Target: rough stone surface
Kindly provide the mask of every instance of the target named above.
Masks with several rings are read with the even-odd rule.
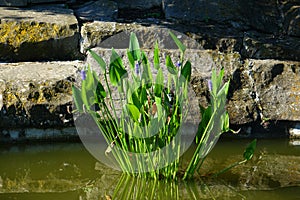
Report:
[[[263,117],[267,119],[276,120],[283,120],[300,121],[300,62],[284,62],[273,60],[249,60],[249,66],[253,73],[252,75],[255,82],[256,92],[256,96],[259,100]]]
[[[300,37],[300,6],[299,2],[298,4],[291,3],[290,1],[286,1],[283,8],[284,18],[283,27],[287,34],[291,36],[293,36]]]
[[[93,47],[97,46],[105,39],[109,37],[122,31],[127,30],[129,31],[134,29],[136,27],[140,27],[140,25],[130,24],[125,24],[114,22],[104,22],[94,21],[96,22],[86,23],[81,27],[81,30],[80,51],[85,54],[87,50]]]
[[[0,0],[0,6],[26,6],[28,4],[28,0],[16,0],[12,1],[4,0]]]
[[[202,45],[195,40],[178,31],[169,29],[162,26],[161,27],[153,26],[147,27],[139,24],[135,24],[112,22],[97,22],[85,23],[81,30],[81,52],[85,53],[87,48],[88,49],[96,46],[109,49],[113,47],[119,49],[124,49],[128,48],[129,42],[130,33],[133,32],[136,34],[139,40],[141,48],[153,48],[157,40],[160,48],[167,49],[177,49],[176,45],[173,41],[169,34],[169,30],[176,34],[179,39],[187,46],[191,49],[203,49]]]
[[[209,1],[201,0],[193,1],[183,0],[185,1],[179,0],[163,0],[163,6],[165,11],[165,15],[167,19],[173,20],[192,21],[209,21],[222,22],[234,19],[238,19],[236,13],[238,9],[238,4],[231,0],[215,0]]]
[[[1,22],[0,27],[0,60],[28,61],[35,60],[59,60],[75,59],[80,57],[78,49],[79,29],[77,20],[73,13],[73,11],[69,9],[60,8],[56,6],[34,6],[36,7],[24,8],[20,8],[0,7],[0,18]]]
[[[26,137],[26,130],[33,127],[40,128],[52,128],[67,127],[73,124],[72,111],[72,94],[71,86],[74,81],[78,69],[82,64],[82,62],[76,61],[70,62],[48,62],[44,63],[34,62],[30,62],[10,64],[0,64],[0,93],[2,97],[2,106],[0,109],[0,134],[4,137],[13,137],[8,132],[11,128],[20,137]]]
[[[97,0],[99,1],[92,2],[94,1],[88,2],[79,7],[74,10],[75,14],[80,20],[87,21],[109,21],[114,20],[117,18],[118,12],[118,8],[117,4],[113,1],[101,0]]]
[[[242,55],[247,58],[266,59],[272,59],[291,60],[295,60],[300,61],[300,43],[299,38],[295,37],[289,37],[277,38],[272,35],[268,34],[263,34],[256,32],[246,32],[243,39],[243,46],[241,50]]]
[[[281,6],[277,0],[255,0],[251,1],[243,0],[235,3],[240,4],[240,14],[244,17],[244,21],[251,27],[252,27],[257,30],[260,30],[267,33],[276,34],[274,35],[279,34],[282,28],[282,24],[283,16],[281,15],[280,6]]]

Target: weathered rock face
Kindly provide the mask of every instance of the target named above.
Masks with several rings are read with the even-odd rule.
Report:
[[[191,21],[189,20],[196,21],[205,21],[224,22],[229,20],[238,19],[236,13],[239,7],[239,3],[231,0],[222,0],[204,1],[206,0],[193,1],[183,0],[185,1],[175,0],[163,0],[163,6],[165,11],[165,15],[167,19],[174,20]]]
[[[300,62],[284,62],[272,60],[260,61],[262,60],[249,60],[248,65],[251,75],[253,79],[256,90],[256,97],[261,107],[261,112],[264,118],[274,120],[283,120],[300,121],[300,103]]]
[[[80,20],[87,21],[111,21],[116,19],[117,18],[118,10],[118,4],[113,1],[101,0],[97,0],[99,1],[91,1],[84,4],[80,6],[74,10],[75,14]]]
[[[11,133],[27,138],[26,131],[27,128],[50,128],[67,127],[73,124],[72,112],[72,94],[71,86],[76,74],[77,68],[83,63],[74,61],[75,62],[60,62],[38,63],[4,64],[0,64],[0,92],[1,96],[0,129],[0,134],[4,137],[13,137],[8,130],[12,129]],[[19,139],[17,137],[11,139]]]
[[[292,1],[283,1],[283,13],[284,17],[283,28],[288,35],[293,36],[300,37],[300,17],[299,19],[300,11],[300,6],[298,2],[298,5],[296,0]]]
[[[78,49],[79,29],[77,20],[72,10],[54,6],[39,6],[37,7],[33,7],[21,9],[18,8],[0,7],[0,18],[1,22],[0,27],[0,60],[28,61],[33,60],[63,60],[81,58]]]

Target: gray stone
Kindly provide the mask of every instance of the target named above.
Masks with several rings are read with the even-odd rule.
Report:
[[[148,27],[137,24],[122,23],[112,22],[99,22],[98,21],[91,23],[85,23],[81,30],[81,52],[85,53],[87,49],[91,48],[96,46],[109,49],[113,47],[117,49],[128,49],[130,33],[133,32],[136,34],[139,40],[141,48],[153,48],[157,39],[160,48],[167,49],[177,49],[177,47],[170,36],[169,31],[175,32],[177,36],[189,49],[203,49],[202,45],[195,40],[190,38],[184,34],[177,31],[162,27],[158,27],[152,26]]]
[[[262,116],[266,119],[273,120],[279,120],[300,121],[300,69],[300,62],[293,62],[289,61],[285,62],[276,60],[250,60],[250,64],[252,68],[253,72],[253,78],[255,82],[257,97],[260,103]]]
[[[286,2],[286,5],[285,3],[283,8],[284,16],[284,23],[283,21],[284,30],[288,35],[293,36],[300,37],[300,9],[299,2]]]
[[[4,63],[0,64],[0,79],[2,84],[0,92],[2,96],[3,105],[0,114],[0,129],[3,130],[12,128],[21,130],[30,127],[42,128],[61,127],[70,126],[73,122],[73,118],[71,113],[72,109],[72,92],[71,87],[78,70],[82,65],[83,63],[79,61],[74,61],[70,62],[48,62],[44,63],[32,62],[6,64]]]
[[[257,30],[260,30],[267,33],[275,34],[279,34],[280,31],[282,27],[282,20],[283,20],[279,9],[280,5],[279,5],[277,0],[255,0],[253,1],[243,0],[238,2],[239,5],[240,3],[240,10],[239,15],[243,16],[244,22],[248,24],[253,28]]]
[[[113,0],[118,3],[118,7],[121,9],[128,9],[133,8],[146,9],[157,6],[161,6],[162,1],[160,0],[149,0],[145,1],[129,0],[126,1],[122,0]]]
[[[73,14],[73,11],[69,9],[60,8],[56,6],[35,6],[28,8],[18,8],[0,7],[0,18],[1,22],[0,27],[0,60],[28,61],[35,60],[63,60],[81,58],[78,50],[79,32],[78,23],[76,18]]]
[[[81,30],[80,51],[85,54],[87,50],[93,47],[95,47],[99,45],[103,40],[109,37],[122,31],[126,30],[130,31],[136,27],[140,27],[140,25],[132,24],[125,24],[114,22],[106,22],[94,21],[96,22],[89,23],[85,23],[81,28]]]
[[[84,4],[78,8],[74,10],[76,16],[80,19],[84,21],[110,21],[116,19],[118,14],[118,9],[117,4],[113,1],[103,0],[99,0],[94,2],[95,1],[88,2]]]
[[[28,4],[28,0],[0,0],[0,6],[26,6]]]
[[[264,34],[252,31],[250,32],[246,32],[243,41],[243,45],[241,50],[241,54],[246,58],[265,59],[272,59],[291,60],[300,61],[300,43],[299,38],[293,37],[287,37],[279,38],[273,35],[269,34]]]
[[[236,13],[238,9],[239,4],[232,0],[211,0],[213,1],[197,0],[190,1],[184,0],[185,1],[177,0],[163,0],[163,5],[166,19],[174,19],[182,21],[207,21],[222,22],[235,19],[238,19]]]

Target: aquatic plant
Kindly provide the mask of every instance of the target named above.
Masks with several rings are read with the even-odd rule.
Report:
[[[92,50],[88,51],[99,65],[104,81],[104,86],[95,71],[88,66],[81,71],[82,82],[81,88],[74,86],[72,87],[75,106],[80,113],[88,113],[96,123],[108,146],[105,153],[113,156],[123,172],[143,177],[162,178],[160,177],[175,179],[179,170],[179,160],[185,145],[180,133],[182,124],[186,121],[187,114],[187,105],[189,104],[188,89],[191,76],[191,62],[183,58],[186,48],[177,38],[172,32],[169,33],[180,51],[180,60],[174,64],[169,54],[165,57],[166,73],[160,65],[160,60],[158,43],[156,43],[154,49],[153,64],[155,72],[151,71],[150,64],[146,54],[139,46],[138,40],[135,34],[131,33],[127,55],[129,63],[128,69],[125,67],[121,58],[112,47],[110,61],[108,66],[102,58]],[[209,151],[213,148],[218,139],[223,132],[229,131],[229,118],[225,108],[227,94],[230,82],[222,83],[224,72],[223,68],[218,75],[215,69],[208,83],[209,91],[211,95],[210,104],[207,108],[202,108],[202,117],[196,137],[197,148],[184,174],[183,179],[191,178],[195,172],[201,165]],[[117,89],[118,101],[113,98]]]

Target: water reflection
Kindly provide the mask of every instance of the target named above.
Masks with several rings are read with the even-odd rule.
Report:
[[[299,146],[289,146],[288,141],[276,140],[264,140],[258,141],[258,148],[256,156],[251,162],[233,169],[214,180],[210,175],[240,159],[243,149],[249,141],[228,141],[220,141],[216,147],[209,155],[200,172],[200,176],[196,177],[194,181],[183,182],[177,181],[147,180],[125,176],[100,163],[91,156],[80,143],[69,143],[15,146],[6,147],[0,146],[0,199],[60,199],[64,200],[69,199],[89,200],[108,199],[213,199],[265,199],[269,197],[273,199],[297,199],[300,195],[300,151]],[[105,151],[105,146],[98,149]]]
[[[168,199],[172,200],[191,199],[215,199],[219,198],[226,199],[242,199],[247,198],[234,189],[234,188],[222,183],[214,181],[204,182],[200,180],[186,182],[180,181],[164,180],[160,180],[146,179],[134,177],[123,174],[120,176],[119,180],[113,188],[113,190],[109,187],[105,187],[105,182],[102,178],[96,181],[91,185],[87,188],[83,189],[84,193],[81,195],[81,199],[87,200],[102,199],[127,200],[143,199],[158,200],[163,200]]]

